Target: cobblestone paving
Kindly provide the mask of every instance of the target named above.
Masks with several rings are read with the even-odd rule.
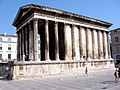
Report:
[[[4,80],[0,80],[0,90],[120,90],[120,82],[119,80],[118,84],[114,83],[114,78],[113,74],[115,70],[116,69],[104,69],[106,70],[102,70],[90,72],[89,71],[88,76],[83,74],[84,73],[76,72],[78,73],[73,73],[64,75],[48,76],[39,78],[35,78],[24,80],[18,80],[10,81]]]

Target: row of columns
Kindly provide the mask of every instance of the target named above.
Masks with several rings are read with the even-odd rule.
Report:
[[[87,60],[94,59],[108,59],[109,53],[110,53],[108,45],[108,32],[106,31],[97,30],[89,28],[73,25],[68,24],[64,23],[64,30],[65,46],[65,60],[76,60],[89,59]],[[33,22],[26,25],[17,32],[18,36],[18,43],[17,41],[18,47],[18,60],[20,60],[24,59],[24,55],[29,55],[30,60],[38,60],[38,19],[34,19]],[[49,30],[48,26],[49,22],[48,20],[45,20],[45,60],[50,60],[49,53]],[[60,22],[55,22],[54,26],[55,32],[55,54],[56,60],[59,60],[59,45],[58,28],[58,23]]]

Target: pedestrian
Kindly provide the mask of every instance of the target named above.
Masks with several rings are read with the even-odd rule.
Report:
[[[85,71],[85,75],[88,76],[88,68],[86,66]]]
[[[119,75],[119,73],[117,69],[116,70],[114,74],[115,78],[115,83],[118,83]]]
[[[120,69],[119,67],[118,71],[119,79],[120,77]]]

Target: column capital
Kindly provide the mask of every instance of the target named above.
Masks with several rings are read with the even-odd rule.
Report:
[[[78,27],[74,24],[72,24],[72,29],[75,29],[73,28]]]
[[[55,25],[54,23],[55,27],[58,27],[58,22],[55,21]]]
[[[48,23],[50,21],[46,19],[45,18],[45,23]]]
[[[38,18],[34,18],[33,21],[38,21]]]
[[[68,25],[66,24],[68,23],[64,22],[64,26]]]
[[[77,25],[73,24],[72,23],[72,27],[75,27]]]

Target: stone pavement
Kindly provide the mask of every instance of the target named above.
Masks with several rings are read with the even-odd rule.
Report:
[[[93,71],[88,73],[88,76],[83,74],[83,73],[78,72],[69,74],[61,75],[51,76],[47,76],[39,78],[35,78],[24,80],[18,80],[12,81],[0,80],[0,90],[120,90],[120,82],[119,80],[118,84],[114,83],[114,78],[113,74],[115,70],[115,68],[113,69],[109,69],[99,70]]]

